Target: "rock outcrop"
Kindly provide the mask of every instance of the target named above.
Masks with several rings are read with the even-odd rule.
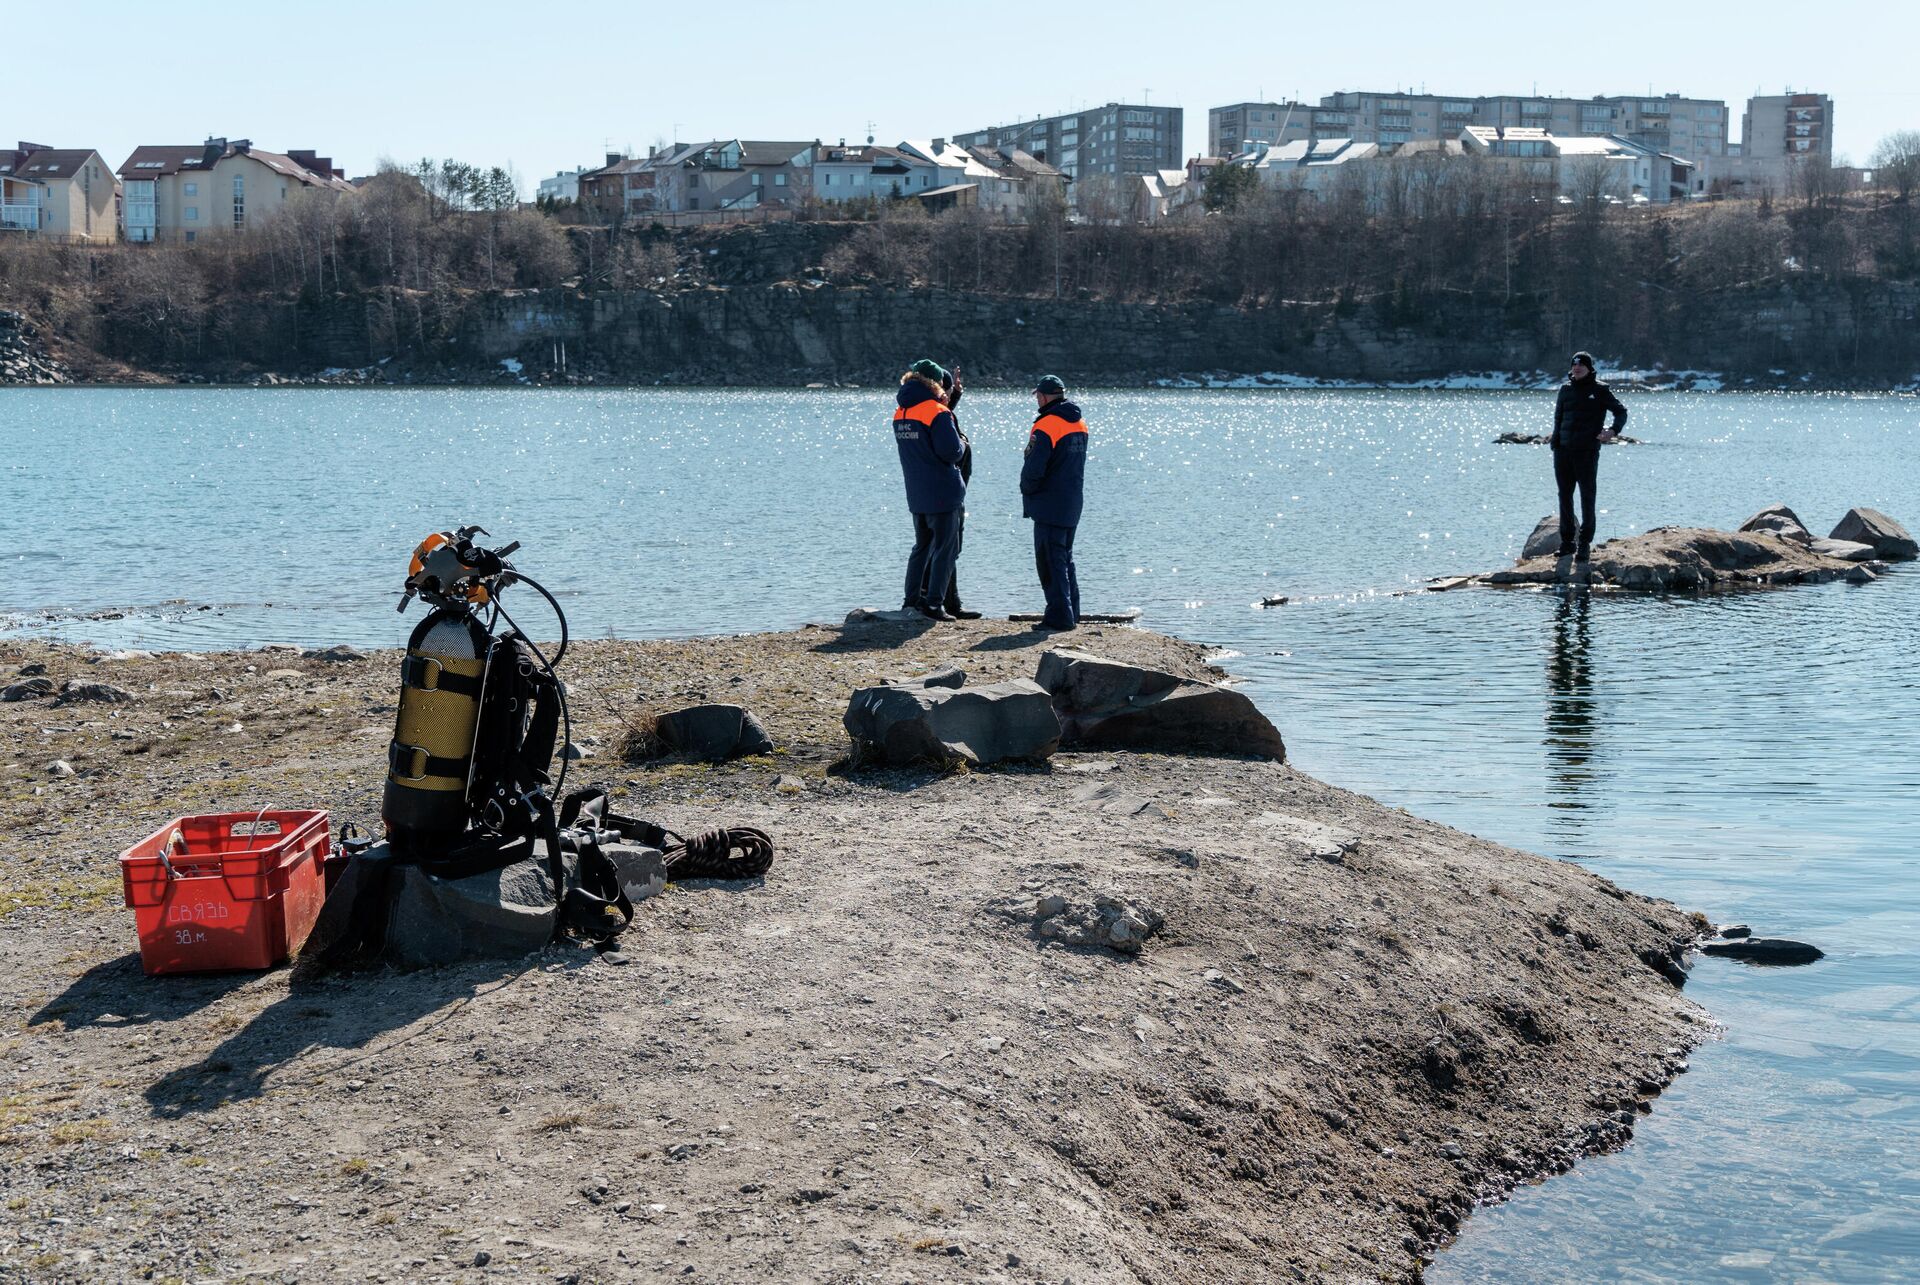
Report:
[[[1913,560],[1920,551],[1920,546],[1901,524],[1881,512],[1870,508],[1858,507],[1849,510],[1829,534],[1830,539],[1871,545],[1877,557],[1892,560]]]
[[[1285,760],[1285,748],[1280,733],[1243,693],[1220,685],[1196,681],[1071,650],[1059,649],[1044,653],[1038,668],[1037,684],[1050,693],[1061,723],[1063,742],[1070,747],[1128,749],[1162,752],[1245,756]]]
[[[1572,583],[1623,590],[1692,593],[1748,587],[1829,582],[1837,579],[1867,584],[1886,568],[1879,562],[1855,562],[1828,555],[1784,536],[1763,532],[1729,532],[1703,528],[1659,528],[1644,534],[1610,541],[1593,550],[1591,562],[1582,564],[1570,558],[1540,557],[1522,559],[1516,566],[1474,578],[1470,583],[1499,587]]]
[[[39,341],[39,330],[19,312],[0,309],[0,385],[41,385],[64,384],[72,382],[72,376],[63,364],[53,358]]]
[[[1803,545],[1810,545],[1813,540],[1812,535],[1792,509],[1784,504],[1776,504],[1763,509],[1751,517],[1738,528],[1740,532],[1757,532],[1777,535]]]
[[[1061,726],[1049,694],[1034,682],[1018,679],[969,688],[928,684],[886,685],[858,690],[852,696],[843,720],[857,760],[891,765],[964,763],[976,767],[1009,760],[1038,760],[1051,756],[1060,745]]]

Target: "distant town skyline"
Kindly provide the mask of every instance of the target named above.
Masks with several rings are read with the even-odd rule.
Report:
[[[929,138],[1117,101],[1183,107],[1186,157],[1207,149],[1207,109],[1240,101],[1317,100],[1339,90],[1425,90],[1453,95],[1679,94],[1725,100],[1734,125],[1748,96],[1804,89],[1833,95],[1835,156],[1864,165],[1881,137],[1920,126],[1920,98],[1909,65],[1920,38],[1920,10],[1835,0],[1809,26],[1802,8],[1768,0],[1736,7],[1682,3],[1663,10],[1651,28],[1589,8],[1487,3],[1469,21],[1435,21],[1431,6],[1384,0],[1365,10],[1193,18],[1136,0],[1040,7],[982,0],[963,11],[904,11],[864,0],[809,6],[743,0],[725,9],[645,10],[593,0],[550,11],[496,1],[247,5],[234,0],[191,0],[166,10],[108,0],[89,10],[87,59],[18,61],[11,69],[3,139],[97,149],[116,166],[139,144],[196,144],[210,135],[249,138],[265,148],[316,148],[352,175],[370,173],[383,158],[406,164],[428,157],[513,166],[529,198],[540,177],[660,142],[732,137],[824,142]],[[83,95],[70,90],[87,66],[106,69]]]

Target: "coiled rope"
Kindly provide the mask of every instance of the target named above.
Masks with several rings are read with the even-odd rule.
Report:
[[[749,827],[715,828],[668,845],[661,852],[670,880],[680,880],[701,878],[732,880],[756,878],[766,873],[773,861],[774,847],[771,839],[764,831]]]

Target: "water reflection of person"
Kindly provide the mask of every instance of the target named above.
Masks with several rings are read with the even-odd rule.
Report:
[[[1589,788],[1598,775],[1594,763],[1596,744],[1590,628],[1591,596],[1585,592],[1571,592],[1561,599],[1555,611],[1548,659],[1545,740],[1550,780],[1548,790],[1551,808],[1584,809],[1592,806]]]

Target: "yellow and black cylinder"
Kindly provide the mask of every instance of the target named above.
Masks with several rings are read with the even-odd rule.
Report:
[[[457,841],[468,825],[467,799],[490,637],[471,613],[442,608],[429,614],[414,630],[408,641],[382,811],[388,836],[395,845],[416,850]]]

